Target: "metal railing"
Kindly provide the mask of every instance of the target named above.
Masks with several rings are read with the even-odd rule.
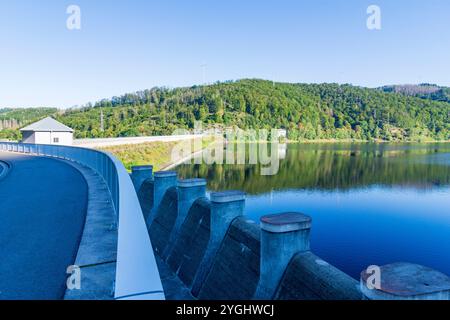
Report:
[[[164,299],[164,294],[152,247],[143,215],[131,178],[121,162],[109,153],[85,148],[68,146],[28,144],[5,142],[0,142],[0,151],[14,152],[40,156],[47,156],[72,161],[88,167],[97,172],[105,181],[110,191],[116,214],[116,219],[118,230],[118,241],[115,286],[114,296],[117,299],[144,299],[157,300]]]

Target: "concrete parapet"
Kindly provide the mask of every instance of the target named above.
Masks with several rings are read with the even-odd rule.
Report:
[[[167,259],[167,263],[174,272],[176,272],[181,281],[189,288],[191,288],[193,280],[202,261],[207,248],[210,236],[210,226],[211,206],[209,200],[205,198],[200,198],[195,201],[191,207],[185,220],[181,228],[172,251]]]
[[[261,249],[260,276],[258,288],[255,294],[255,299],[268,300],[273,299],[281,279],[288,265],[296,253],[309,251],[310,247],[310,238],[311,218],[301,213],[283,213],[281,214],[263,216],[261,219]]]
[[[189,179],[185,180],[178,180],[178,212],[177,217],[172,230],[168,244],[162,256],[163,260],[167,258],[172,250],[177,238],[178,238],[180,229],[184,222],[192,205],[196,200],[200,198],[204,198],[206,194],[206,179]]]
[[[278,300],[360,300],[362,296],[356,280],[318,257],[308,250],[307,252],[297,253],[288,266],[274,298]]]
[[[260,267],[259,265],[260,257],[260,229],[256,224],[247,222],[242,216],[233,221],[214,259],[214,262],[208,275],[199,293],[198,298],[202,300],[250,300],[253,296],[258,284]]]
[[[400,263],[379,267],[381,283],[379,288],[369,289],[368,283],[373,275],[367,270],[361,274],[360,283],[343,272],[310,252],[310,240],[311,218],[301,213],[290,212],[261,217],[260,227],[244,219],[245,193],[238,191],[217,192],[211,193],[209,201],[206,197],[206,181],[202,179],[178,180],[175,172],[160,172],[142,182],[138,193],[144,215],[147,219],[152,244],[157,256],[167,296],[176,299],[237,300],[257,299],[264,300],[358,300],[363,298],[374,300],[450,300],[450,278],[441,273],[419,265]]]
[[[424,266],[408,263],[395,263],[379,267],[373,268],[369,271],[365,270],[361,273],[360,284],[361,291],[366,299],[373,300],[450,300],[450,277],[442,273]],[[379,284],[376,283],[377,271],[379,274]]]
[[[177,197],[177,187],[170,187],[165,193],[157,209],[155,216],[151,225],[150,224],[149,232],[151,240],[155,253],[161,257],[168,244],[177,216],[177,208],[178,204]]]
[[[0,180],[2,180],[8,173],[11,167],[11,164],[5,161],[0,161]]]
[[[147,224],[147,228],[151,227],[147,223],[153,207],[154,189],[154,180],[152,179],[146,179],[142,184],[137,194],[143,214],[145,220]]]
[[[143,166],[133,166],[131,175],[132,181],[136,191],[138,192],[140,189],[142,184],[145,180],[150,179],[153,177],[153,166],[149,165],[145,165]]]
[[[192,294],[197,297],[201,288],[211,268],[215,256],[219,248],[232,221],[243,214],[245,203],[245,193],[238,191],[227,191],[221,192],[212,193],[210,197],[211,203],[211,229],[209,241],[205,256],[200,266],[192,286]]]
[[[148,219],[146,224],[151,225],[155,216],[159,206],[165,194],[168,189],[177,185],[177,173],[172,171],[164,171],[160,172],[154,172],[154,188],[153,203],[153,207]]]
[[[74,264],[81,269],[81,290],[66,290],[64,300],[108,300],[114,298],[114,283],[116,272],[117,246],[118,235],[116,227],[114,229],[116,215],[111,195],[104,179],[99,176],[97,172],[87,167],[71,161],[63,160],[77,169],[84,177],[88,185],[89,190],[97,191],[88,193],[87,213],[83,231]]]

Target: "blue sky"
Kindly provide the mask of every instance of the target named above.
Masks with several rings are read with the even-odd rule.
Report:
[[[333,0],[245,0],[208,1],[142,0],[74,0],[68,1],[0,0],[0,107],[54,106],[64,108],[156,86],[186,86],[203,83],[202,65],[206,65],[205,78],[207,82],[246,78],[262,78],[288,82],[338,82],[373,87],[385,84],[430,82],[450,86],[450,1],[446,0]],[[367,6],[375,4],[381,8],[382,30],[372,32],[366,28]],[[70,31],[66,27],[66,9],[73,3],[81,8],[81,30]]]

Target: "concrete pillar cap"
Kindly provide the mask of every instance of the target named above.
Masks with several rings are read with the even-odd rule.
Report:
[[[206,180],[204,179],[199,178],[195,178],[193,179],[188,179],[178,180],[178,187],[184,188],[200,186],[205,186],[206,184]]]
[[[245,200],[245,193],[241,191],[233,191],[235,190],[231,191],[215,192],[210,194],[210,198],[211,202],[218,203],[225,203],[239,201]]]
[[[154,175],[155,178],[161,178],[172,177],[177,176],[177,172],[173,171],[157,171],[159,172],[155,172]]]
[[[364,293],[367,297],[376,299],[386,297],[396,297],[401,298],[421,296],[432,295],[437,293],[450,291],[450,277],[440,272],[424,266],[410,263],[394,263],[386,265],[380,267],[381,288],[371,290],[367,288],[367,280],[373,274],[368,274],[366,269],[361,274],[361,287]]]
[[[261,217],[261,228],[266,231],[274,233],[283,233],[301,230],[310,229],[312,218],[302,213],[291,212],[278,214],[268,215]]]
[[[151,165],[144,165],[140,166],[133,166],[131,167],[132,171],[151,170],[153,169],[153,166]]]

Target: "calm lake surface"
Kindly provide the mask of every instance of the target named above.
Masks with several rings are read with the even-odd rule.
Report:
[[[262,215],[291,211],[300,211],[313,217],[311,241],[312,251],[316,254],[357,279],[361,271],[371,264],[380,265],[400,261],[418,263],[431,267],[450,275],[450,144],[441,144],[299,144],[279,145],[280,162],[278,174],[271,176],[262,176],[260,165],[229,165],[183,164],[176,169],[181,177],[187,178],[198,177],[207,178],[209,191],[238,189],[247,192],[246,215],[257,222]]]

